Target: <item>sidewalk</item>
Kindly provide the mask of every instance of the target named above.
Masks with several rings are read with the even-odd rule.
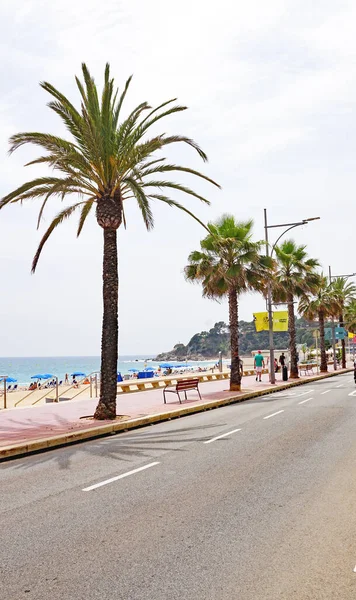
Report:
[[[196,391],[188,392],[188,400],[183,400],[181,405],[176,395],[170,393],[165,406],[162,390],[145,391],[119,395],[117,399],[117,414],[121,416],[115,421],[94,421],[92,418],[98,399],[85,399],[41,406],[0,410],[0,459],[29,453],[129,429],[221,406],[234,402],[238,402],[267,393],[350,371],[347,369],[329,373],[325,375],[301,377],[297,380],[286,382],[279,381],[272,387],[265,374],[262,383],[256,382],[254,376],[244,377],[242,392],[229,392],[229,380],[209,382],[200,385],[202,400],[197,399]]]

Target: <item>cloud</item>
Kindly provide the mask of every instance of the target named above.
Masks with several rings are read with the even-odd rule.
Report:
[[[352,252],[345,252],[343,239],[353,239],[355,126],[353,116],[356,93],[356,84],[353,76],[356,50],[354,27],[356,8],[350,1],[301,1],[222,0],[218,3],[199,1],[90,0],[49,3],[45,0],[29,0],[22,4],[4,0],[0,5],[3,84],[0,106],[0,141],[1,195],[42,171],[22,166],[34,152],[27,148],[8,158],[8,136],[22,130],[47,130],[63,135],[63,127],[46,106],[48,99],[37,83],[47,79],[78,102],[74,74],[80,74],[80,62],[86,61],[99,83],[107,59],[120,88],[131,73],[135,73],[127,104],[127,111],[144,99],[154,104],[175,96],[190,109],[166,122],[165,130],[186,133],[196,139],[207,152],[211,161],[205,166],[183,145],[171,153],[173,159],[203,170],[223,185],[222,193],[199,181],[194,187],[213,201],[210,209],[189,198],[186,204],[205,221],[231,211],[240,219],[254,217],[257,237],[261,237],[263,208],[267,207],[272,222],[319,214],[323,220],[295,233],[324,264],[343,271],[352,270]],[[42,233],[36,231],[37,203],[29,203],[25,208],[10,207],[0,213],[0,272],[6,274],[6,293],[0,327],[7,340],[2,354],[95,354],[99,352],[101,316],[101,232],[92,218],[79,241],[75,236],[75,223],[67,223],[53,235],[43,255],[36,277],[28,276],[31,258]],[[170,347],[178,340],[187,341],[195,331],[207,328],[206,323],[227,319],[226,306],[200,299],[200,289],[185,283],[182,272],[189,252],[199,244],[202,233],[198,225],[179,212],[155,204],[156,228],[152,234],[146,234],[136,205],[127,208],[128,230],[120,232],[120,333],[121,353],[157,352]],[[249,319],[253,310],[264,309],[260,296],[250,296],[241,300],[241,318]],[[36,328],[36,337],[27,322],[29,313],[34,319],[44,317],[48,326]],[[61,206],[55,201],[46,211],[44,227]]]

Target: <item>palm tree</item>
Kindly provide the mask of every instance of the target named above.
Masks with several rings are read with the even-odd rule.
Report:
[[[352,332],[356,332],[356,300],[352,299],[345,307],[344,322],[346,329],[347,329]]]
[[[287,304],[288,308],[289,347],[291,360],[291,367],[290,378],[299,378],[298,369],[298,358],[296,346],[296,332],[294,302],[295,297],[299,297],[312,289],[316,282],[316,276],[315,269],[319,264],[317,260],[308,257],[305,245],[298,246],[292,239],[285,241],[275,249],[277,261],[276,273],[274,275],[272,285],[274,301]]]
[[[72,193],[79,199],[65,208],[54,218],[41,240],[32,264],[32,271],[35,271],[42,249],[55,228],[76,211],[80,211],[77,234],[79,235],[90,212],[95,206],[97,223],[103,230],[104,245],[103,260],[103,313],[101,359],[101,387],[100,398],[95,414],[97,419],[116,418],[116,391],[118,348],[118,267],[117,230],[125,220],[125,202],[132,197],[136,200],[147,229],[152,229],[154,222],[150,200],[156,200],[184,211],[201,223],[191,212],[180,203],[166,194],[173,189],[209,204],[205,198],[185,185],[165,179],[167,173],[176,172],[193,175],[216,185],[210,178],[190,168],[168,163],[165,158],[156,153],[165,147],[180,142],[191,146],[205,162],[207,156],[192,139],[181,135],[155,134],[149,138],[150,128],[163,118],[182,111],[187,107],[174,105],[175,99],[167,101],[153,109],[145,102],[138,105],[125,119],[121,120],[121,109],[132,78],[128,79],[120,96],[115,88],[108,63],[105,69],[104,84],[101,96],[87,66],[82,64],[83,81],[75,77],[81,98],[80,111],[59,91],[46,81],[40,86],[53,97],[48,106],[60,117],[70,134],[71,139],[64,139],[52,134],[33,132],[18,133],[10,138],[11,153],[25,144],[33,144],[40,147],[44,154],[27,164],[44,164],[57,172],[57,176],[44,175],[24,184],[4,197],[0,203],[0,209],[9,204],[31,199],[42,198],[38,219],[40,223],[46,204],[52,197],[59,196],[62,200]]]
[[[344,327],[344,315],[345,305],[349,302],[356,299],[356,286],[352,283],[347,283],[347,278],[337,277],[332,283],[332,287],[334,294],[339,306],[339,323],[340,327]],[[345,339],[342,339],[342,368],[346,368],[346,356]]]
[[[327,317],[337,315],[338,307],[337,300],[332,285],[330,285],[327,277],[322,274],[318,275],[317,282],[313,289],[313,294],[303,294],[299,303],[298,311],[302,316],[311,321],[317,318],[319,323],[321,361],[320,368],[320,372],[327,372],[327,361],[325,345],[325,321]]]
[[[202,282],[203,296],[216,299],[228,296],[231,357],[231,366],[230,389],[239,391],[241,387],[241,375],[240,371],[238,302],[239,295],[250,290],[263,291],[270,267],[274,264],[272,260],[261,254],[262,241],[252,242],[252,235],[253,221],[239,222],[231,215],[223,215],[223,216],[214,223],[208,223],[209,234],[200,243],[201,249],[190,254],[188,259],[189,263],[185,268],[186,279],[193,282]]]

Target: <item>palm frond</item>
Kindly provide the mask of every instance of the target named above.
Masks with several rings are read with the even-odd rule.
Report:
[[[42,238],[39,245],[35,255],[32,264],[32,268],[31,270],[33,274],[36,269],[40,255],[42,251],[44,246],[51,234],[57,226],[61,224],[65,219],[69,218],[74,211],[84,202],[80,202],[66,208],[62,211],[55,217],[45,233]]]

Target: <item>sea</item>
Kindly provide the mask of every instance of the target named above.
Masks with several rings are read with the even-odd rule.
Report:
[[[64,380],[65,374],[70,375],[75,372],[79,372],[87,375],[100,371],[100,356],[62,356],[60,357],[0,357],[0,378],[3,375],[16,379],[19,385],[26,385],[30,383],[31,379],[34,375],[47,373],[57,377],[60,380]],[[140,371],[147,367],[152,367],[156,370],[160,363],[151,359],[144,355],[124,355],[119,357],[118,370],[122,375],[130,373],[135,369]],[[195,367],[213,366],[214,361],[175,361],[167,361],[170,363],[190,366]]]

